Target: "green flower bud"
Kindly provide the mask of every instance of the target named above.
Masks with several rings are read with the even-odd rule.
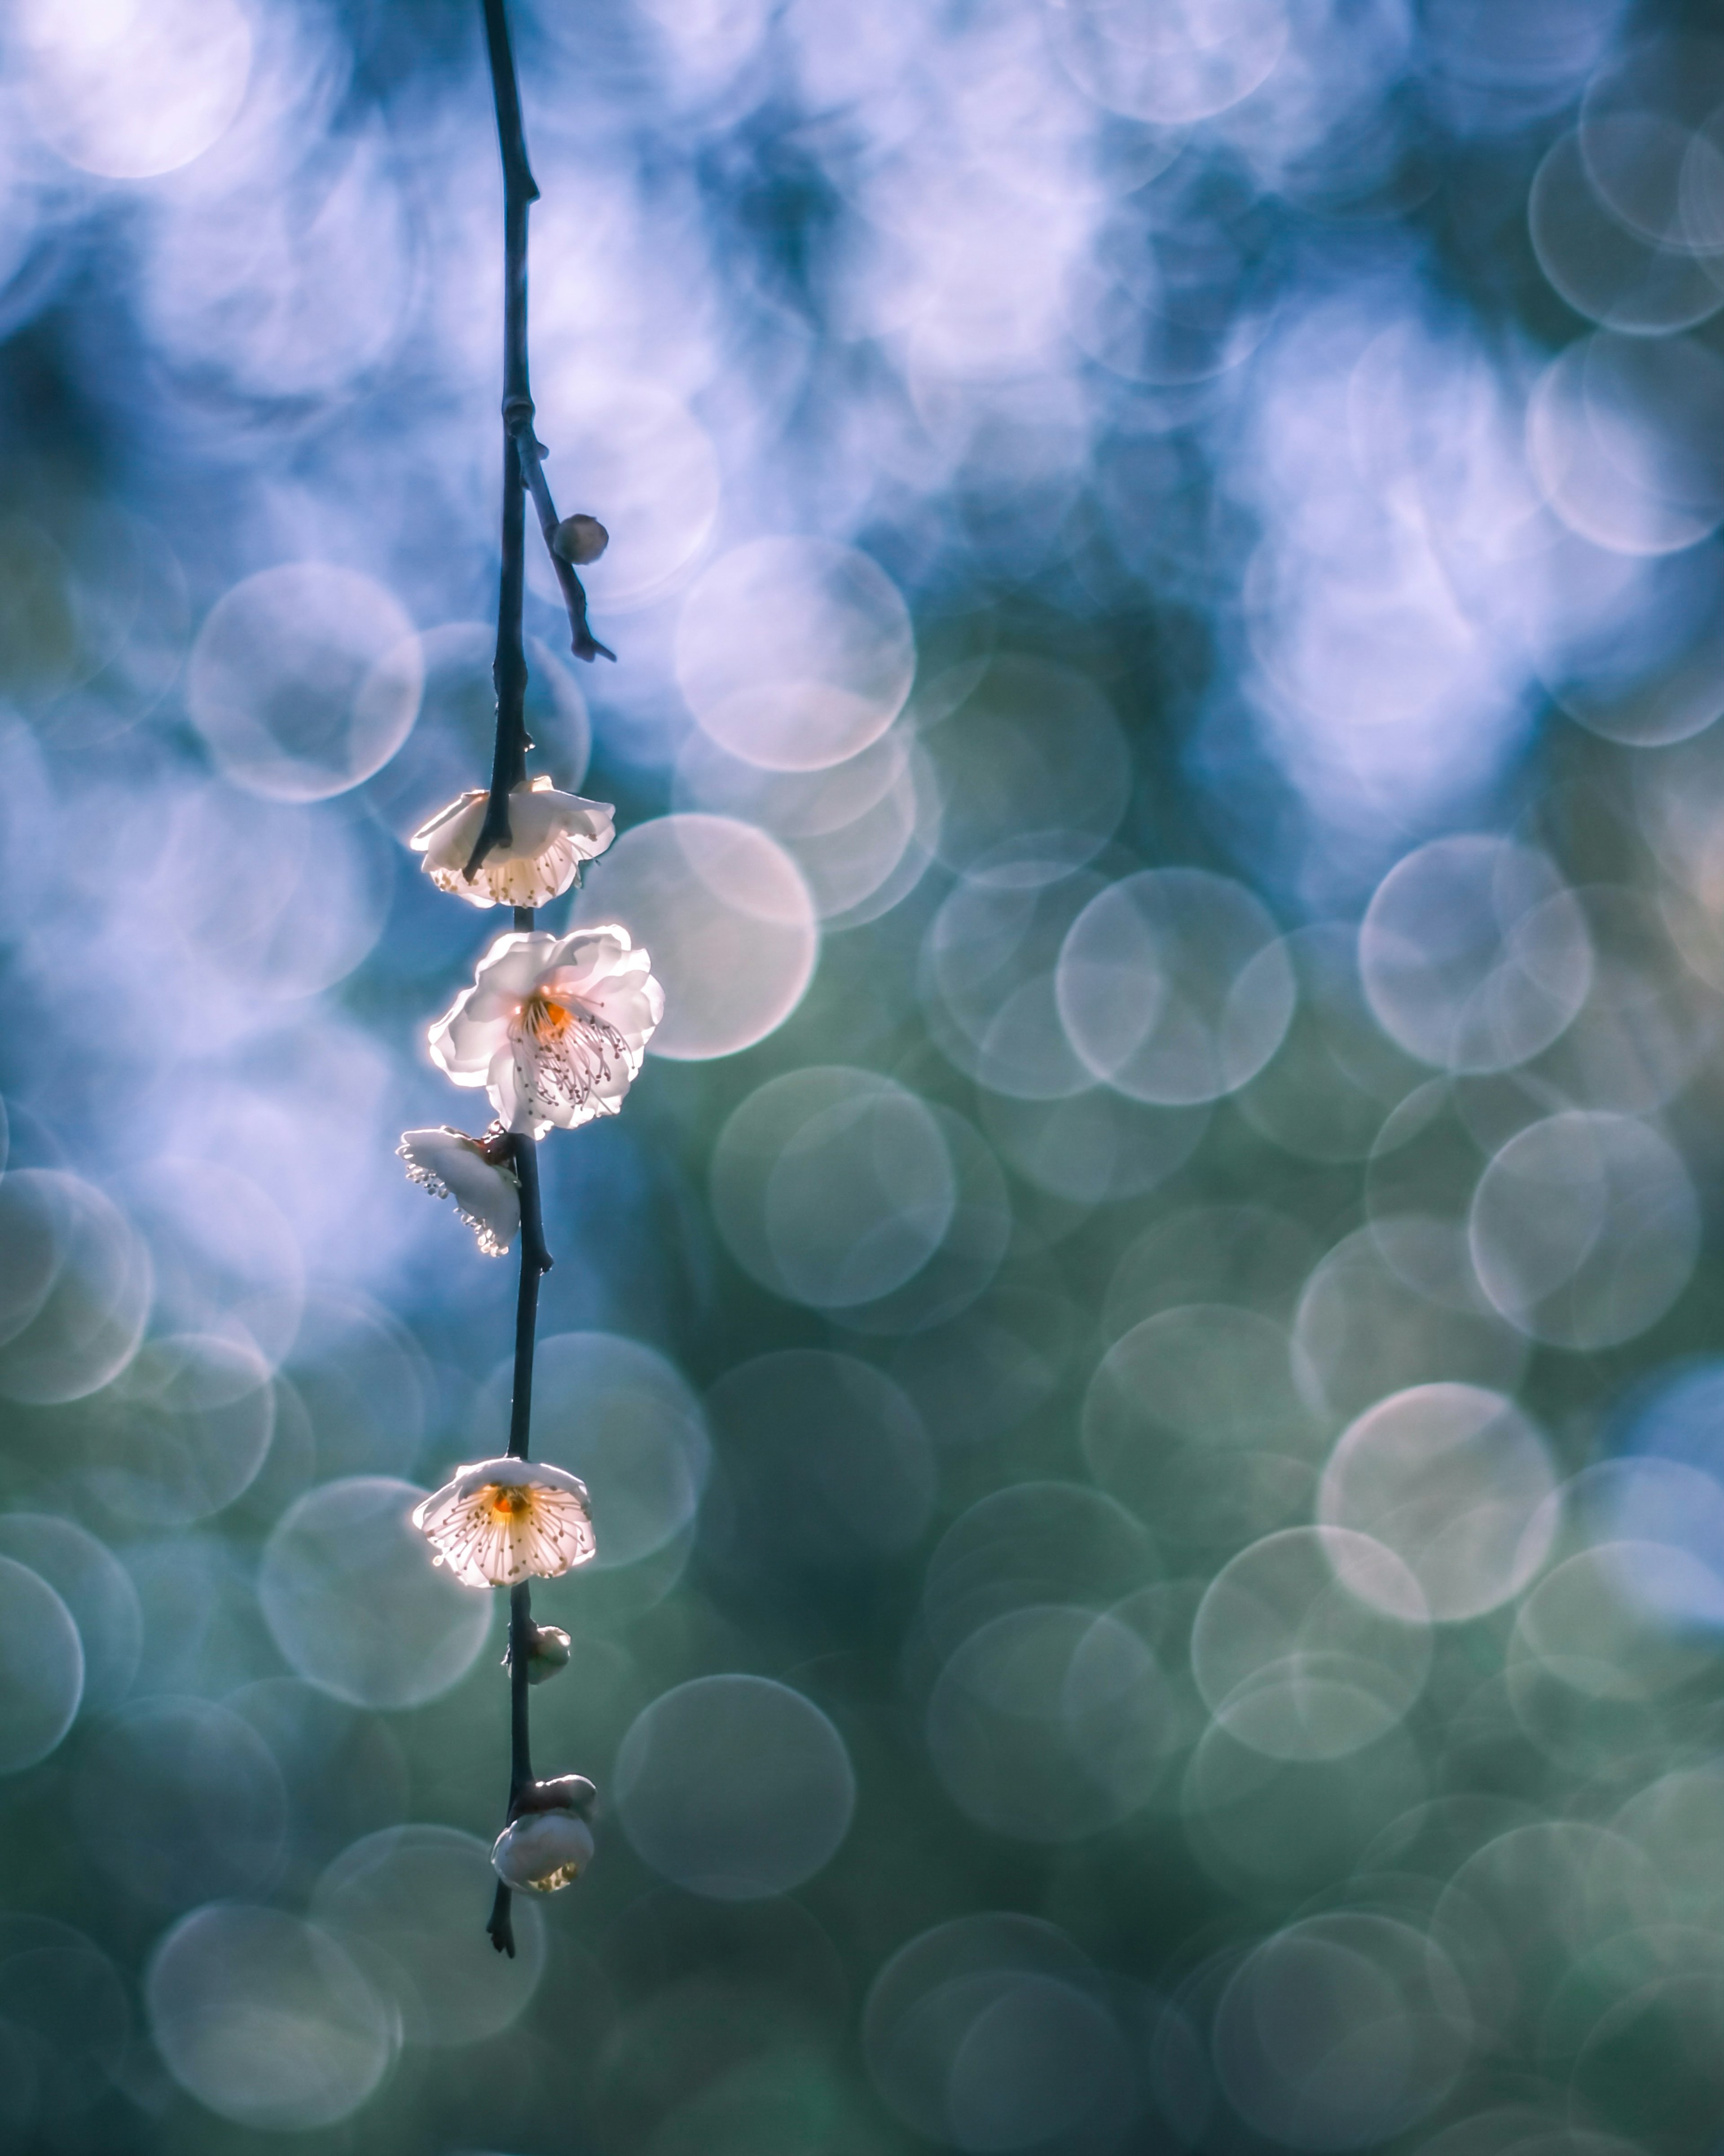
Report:
[[[577,566],[585,566],[602,557],[609,542],[607,530],[596,518],[581,512],[562,518],[555,528],[551,542],[554,552],[563,560]]]

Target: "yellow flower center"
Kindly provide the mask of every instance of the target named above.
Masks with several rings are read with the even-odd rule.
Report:
[[[567,1009],[542,994],[536,993],[526,999],[521,1009],[521,1029],[540,1046],[546,1045],[559,1038],[573,1023],[572,1014]]]
[[[494,1486],[490,1494],[489,1503],[491,1514],[498,1519],[508,1519],[518,1517],[531,1510],[532,1496],[529,1489],[516,1486]]]

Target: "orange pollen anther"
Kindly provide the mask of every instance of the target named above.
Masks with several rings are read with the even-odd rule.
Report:
[[[567,1009],[539,993],[527,998],[521,1007],[521,1028],[536,1043],[542,1045],[557,1038],[574,1023],[573,1015]]]

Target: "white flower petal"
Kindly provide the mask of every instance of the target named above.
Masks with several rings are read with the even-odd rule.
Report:
[[[499,937],[479,963],[473,987],[463,993],[428,1035],[432,1058],[459,1086],[486,1085],[496,1111],[507,1128],[541,1135],[553,1125],[572,1129],[601,1114],[615,1113],[642,1065],[645,1048],[664,1014],[663,990],[651,974],[649,954],[633,948],[625,930],[608,925],[557,938],[540,932],[513,932]]]
[[[554,1578],[591,1559],[596,1548],[585,1486],[567,1472],[551,1466],[505,1457],[460,1467],[451,1481],[414,1507],[411,1522],[426,1536],[458,1582],[474,1586],[511,1586],[529,1577]]]
[[[575,883],[582,864],[604,851],[614,836],[614,808],[558,791],[541,777],[515,788],[510,797],[511,843],[490,850],[469,879],[466,868],[482,827],[487,796],[483,791],[464,794],[423,825],[408,844],[425,855],[423,867],[437,886],[483,909],[497,904],[536,907],[548,903]]]
[[[454,1198],[458,1217],[475,1230],[480,1250],[489,1256],[505,1254],[520,1230],[520,1186],[512,1164],[490,1158],[484,1143],[449,1126],[405,1132],[397,1151],[408,1163],[408,1178],[430,1189],[434,1196]]]

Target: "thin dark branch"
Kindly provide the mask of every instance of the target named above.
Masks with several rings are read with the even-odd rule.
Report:
[[[508,794],[526,778],[526,755],[531,746],[523,715],[527,675],[523,641],[525,521],[523,493],[531,488],[548,547],[557,520],[540,463],[545,452],[534,436],[527,346],[528,213],[539,192],[528,162],[517,82],[504,0],[481,0],[505,187],[504,454],[501,572],[493,677],[497,701],[497,726],[492,778],[486,813],[464,872],[471,877],[490,851],[511,841]],[[552,551],[552,559],[569,614],[573,652],[584,660],[615,655],[594,640],[587,625],[586,594],[572,567]]]
[[[511,1150],[521,1193],[521,1259],[509,1455],[524,1459],[528,1456],[539,1281],[552,1262],[545,1247],[536,1140],[528,1133],[515,1133]],[[508,1662],[511,1683],[511,1761],[508,1817],[512,1822],[521,1794],[534,1780],[531,1760],[528,1697],[529,1670],[534,1632],[529,1585],[523,1582],[511,1589]],[[500,1881],[486,1928],[497,1950],[513,1957],[515,1951],[511,1890]],[[533,918],[531,910],[516,909],[516,926],[531,928]]]
[[[527,672],[524,651],[525,499],[531,490],[567,608],[577,656],[615,656],[590,636],[584,589],[550,544],[557,520],[541,465],[544,451],[535,438],[527,357],[527,249],[529,208],[539,194],[528,162],[504,0],[481,0],[505,184],[504,468],[498,624],[493,675],[497,702],[497,725],[492,778],[485,815],[465,872],[471,877],[491,849],[511,843],[509,793],[525,779],[529,738],[524,721]],[[521,1195],[521,1261],[509,1454],[521,1460],[528,1457],[539,1283],[552,1263],[545,1245],[536,1147],[531,1133],[515,1133],[511,1144]],[[511,1589],[509,1644],[511,1762],[508,1819],[512,1824],[523,1794],[532,1784],[527,1686],[535,1629],[526,1582]],[[497,1951],[515,1956],[511,1890],[500,1879],[486,1929]],[[533,909],[516,907],[515,929],[530,933],[536,925]]]

